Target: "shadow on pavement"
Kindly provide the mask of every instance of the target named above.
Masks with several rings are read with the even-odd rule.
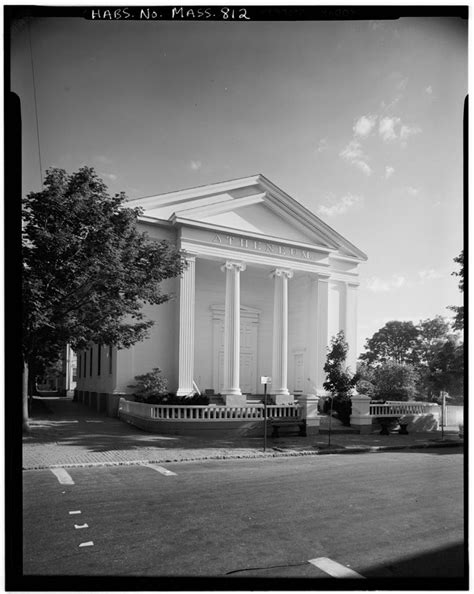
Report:
[[[394,578],[393,589],[396,589],[397,582],[397,578],[467,578],[468,573],[467,552],[463,544],[458,544],[441,548],[434,551],[397,560],[396,558],[390,564],[386,564],[365,568],[359,568],[360,573],[367,579],[376,578]]]

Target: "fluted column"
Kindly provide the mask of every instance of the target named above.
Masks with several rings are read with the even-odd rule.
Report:
[[[226,404],[230,404],[239,403],[242,398],[242,393],[240,387],[240,272],[246,270],[246,266],[243,262],[227,261],[221,268],[226,274],[225,312],[224,331],[224,394],[226,397]],[[231,397],[238,397],[237,399]]]
[[[178,385],[177,396],[186,396],[193,392],[194,356],[195,302],[195,256],[190,255],[186,255],[185,258],[187,265],[180,278],[179,285],[179,352]]]
[[[287,384],[288,354],[288,279],[293,278],[293,271],[286,269],[277,268],[271,274],[274,279],[274,304],[273,327],[273,346],[272,375],[271,394],[274,395],[274,400],[277,404],[291,400]]]

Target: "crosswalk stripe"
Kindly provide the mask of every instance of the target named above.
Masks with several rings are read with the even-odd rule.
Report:
[[[75,484],[72,478],[67,471],[63,468],[53,468],[55,469],[51,469],[51,471],[57,478],[60,484],[66,484],[73,485]]]
[[[164,467],[157,465],[149,464],[145,464],[142,466],[145,466],[154,470],[166,476],[176,476],[176,473],[173,472],[164,468]]]
[[[333,577],[340,578],[350,578],[365,579],[364,577],[353,570],[348,568],[345,566],[326,557],[314,558],[308,562],[317,567],[326,573]]]

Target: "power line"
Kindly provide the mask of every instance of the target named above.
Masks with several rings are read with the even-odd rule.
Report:
[[[28,34],[30,50],[30,54],[32,74],[33,85],[34,101],[36,122],[37,142],[39,158],[39,164],[41,180],[41,185],[43,185],[43,173],[42,164],[40,143],[39,126],[37,104],[36,87],[34,66],[33,57],[31,37],[30,23],[30,19],[28,17],[27,21],[28,25]]]

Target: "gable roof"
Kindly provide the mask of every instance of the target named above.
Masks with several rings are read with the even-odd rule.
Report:
[[[172,224],[189,224],[196,223],[209,224],[230,229],[259,233],[275,239],[287,239],[309,243],[329,249],[339,255],[367,261],[367,255],[310,211],[261,174],[251,176],[158,195],[129,200],[128,205],[144,209],[142,219],[168,221]]]

